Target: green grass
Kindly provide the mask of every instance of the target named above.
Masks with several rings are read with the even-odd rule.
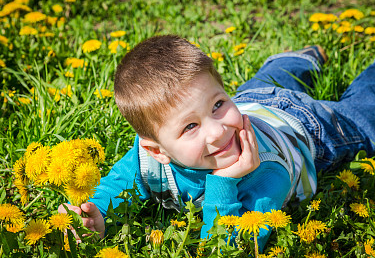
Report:
[[[169,1],[165,0],[135,1],[94,0],[71,3],[55,1],[32,1],[27,5],[34,11],[39,11],[50,16],[63,17],[67,20],[61,27],[46,25],[47,31],[55,33],[55,37],[29,36],[19,36],[19,29],[25,25],[22,21],[25,12],[21,12],[19,17],[9,17],[0,22],[0,34],[9,39],[8,48],[0,43],[0,58],[7,66],[0,69],[1,92],[0,129],[0,203],[12,203],[21,207],[20,196],[13,183],[12,168],[16,160],[20,159],[29,143],[37,141],[51,146],[63,140],[94,137],[105,147],[106,161],[101,166],[102,177],[106,175],[112,166],[131,148],[135,133],[128,123],[123,119],[112,98],[99,99],[94,93],[97,89],[108,89],[112,92],[114,71],[127,49],[121,49],[115,54],[109,53],[108,44],[114,40],[109,33],[118,30],[124,30],[128,33],[120,39],[128,43],[130,48],[152,35],[177,34],[199,44],[201,49],[207,53],[220,52],[224,57],[224,61],[215,61],[215,65],[223,77],[225,86],[230,95],[234,95],[236,87],[234,82],[241,84],[253,77],[268,56],[288,50],[296,50],[308,45],[320,44],[326,51],[330,59],[323,68],[322,76],[318,77],[310,95],[317,99],[337,101],[354,78],[374,61],[375,43],[370,41],[370,36],[363,33],[348,32],[349,42],[340,43],[345,36],[330,29],[313,31],[309,17],[316,12],[332,13],[337,15],[350,8],[357,8],[365,14],[364,18],[353,23],[365,27],[375,27],[375,16],[370,14],[375,3],[371,1],[324,1],[316,0],[286,1],[257,0],[253,1],[195,0]],[[314,218],[329,222],[334,231],[318,240],[314,248],[331,257],[361,257],[364,253],[363,247],[355,242],[363,243],[371,236],[375,236],[375,228],[366,229],[365,225],[372,223],[373,215],[368,221],[355,218],[349,212],[348,204],[358,197],[363,201],[374,192],[373,179],[369,178],[354,164],[346,164],[355,168],[356,174],[363,175],[361,183],[367,191],[353,191],[344,197],[339,190],[331,190],[331,182],[341,187],[335,176],[339,171],[319,174],[319,196],[322,200],[322,207]],[[147,226],[170,233],[170,239],[166,238],[167,248],[172,248],[174,241],[178,242],[179,238],[169,226],[170,217],[185,218],[186,214],[172,214],[148,203],[147,216],[142,220],[137,220],[133,217],[146,210],[143,206],[133,207],[128,216],[131,222],[131,234],[122,232],[123,228],[111,232],[113,237],[97,244],[87,243],[77,251],[77,256],[93,255],[103,246],[111,246],[132,235],[133,239],[128,241],[132,255],[151,252],[151,246],[146,240],[144,231]],[[57,207],[64,199],[55,192],[45,189],[43,197],[26,210],[27,218],[47,217],[56,211]],[[285,233],[280,243],[273,232],[267,248],[282,244],[288,248],[287,254],[293,256],[310,249]],[[299,206],[290,205],[287,210],[292,216],[294,224],[288,229],[290,234],[307,215],[306,202]],[[31,247],[20,243],[20,250],[30,255],[48,257],[48,250],[41,245]],[[62,95],[58,102],[54,101],[55,96],[48,93],[48,88],[62,89],[70,84],[73,91],[72,97]],[[88,39],[97,39],[103,43],[99,50],[83,54],[82,45]],[[83,68],[71,69],[64,63],[68,57],[83,58],[88,65]],[[247,43],[244,54],[235,57],[233,47],[241,43]],[[194,253],[196,245],[193,240],[181,254]],[[64,8],[62,13],[54,14],[51,8],[53,4],[59,4]],[[18,97],[25,97],[32,101],[27,105],[18,105]],[[232,33],[225,33],[225,29],[231,26],[237,27]],[[331,245],[333,240],[340,243],[337,251]],[[74,73],[74,78],[64,76],[68,70]],[[343,208],[342,224],[336,225]],[[218,229],[217,239],[224,238],[224,234]],[[36,197],[41,190],[35,189],[31,197]],[[31,26],[41,30],[38,26],[44,21]],[[22,233],[17,241],[23,244]],[[0,1],[1,7],[10,1]],[[51,49],[56,55],[47,56]]]

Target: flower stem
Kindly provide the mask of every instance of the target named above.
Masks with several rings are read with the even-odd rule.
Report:
[[[38,200],[42,197],[43,193],[43,191],[40,191],[38,195],[25,207],[22,209],[25,213],[37,200]]]
[[[255,232],[254,231],[254,236],[255,250],[255,258],[258,258],[259,254],[258,246],[257,235],[259,235]]]

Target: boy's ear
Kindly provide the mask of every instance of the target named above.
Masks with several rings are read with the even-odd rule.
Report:
[[[170,157],[169,157],[161,151],[161,148],[159,144],[152,140],[148,139],[141,139],[140,144],[147,152],[150,155],[156,160],[161,163],[164,164],[169,164],[171,161]]]

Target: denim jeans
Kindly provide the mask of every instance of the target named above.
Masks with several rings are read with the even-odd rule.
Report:
[[[317,171],[326,171],[334,169],[343,162],[351,161],[360,150],[365,150],[368,156],[374,156],[375,150],[375,63],[371,65],[355,79],[342,96],[338,102],[332,101],[315,100],[307,94],[305,88],[295,77],[312,87],[312,72],[320,74],[320,67],[316,59],[308,55],[290,52],[275,55],[268,58],[262,67],[253,78],[238,88],[237,93],[233,98],[233,102],[256,102],[268,106],[279,108],[294,116],[302,122],[314,140],[316,151],[315,164]]]

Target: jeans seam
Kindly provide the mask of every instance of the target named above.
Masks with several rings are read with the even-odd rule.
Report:
[[[317,59],[309,55],[304,54],[300,54],[293,52],[285,52],[287,53],[282,53],[274,55],[271,56],[267,58],[263,65],[263,66],[267,64],[267,63],[280,58],[287,57],[294,57],[304,59],[310,61],[318,72],[320,71],[320,67]]]

